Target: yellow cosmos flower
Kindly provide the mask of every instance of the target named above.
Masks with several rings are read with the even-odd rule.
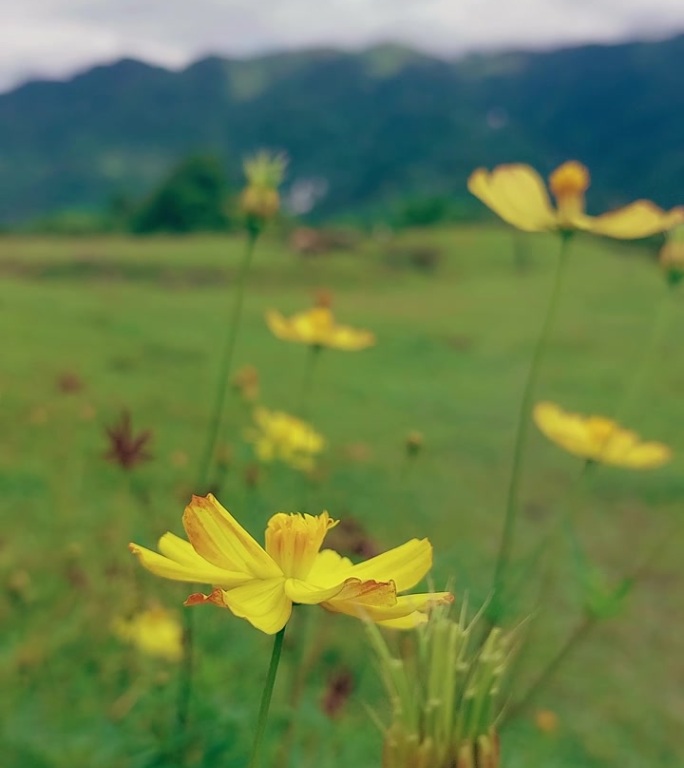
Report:
[[[521,230],[531,232],[581,230],[619,239],[634,239],[646,237],[669,229],[684,220],[684,207],[665,212],[650,201],[640,200],[620,209],[595,217],[585,214],[584,195],[590,184],[590,175],[585,166],[575,160],[563,164],[552,173],[549,179],[549,185],[558,205],[553,207],[542,179],[534,169],[524,164],[500,165],[491,172],[481,168],[473,172],[468,181],[468,190],[506,221]]]
[[[268,463],[274,460],[280,460],[294,468],[307,471],[313,468],[315,456],[325,448],[325,440],[309,424],[284,412],[269,410],[263,407],[257,407],[253,415],[256,429],[247,430],[246,438],[254,444],[256,453],[260,461]]]
[[[114,632],[119,638],[136,646],[139,650],[148,655],[163,658],[170,661],[178,661],[182,656],[182,628],[176,616],[160,607],[154,607],[139,613],[128,620],[117,620],[114,625]]]
[[[320,549],[327,532],[338,523],[325,512],[319,515],[277,513],[268,521],[264,549],[213,496],[204,497],[194,497],[183,513],[183,523],[189,542],[167,532],[159,541],[159,554],[135,544],[128,545],[145,568],[163,578],[192,583],[205,583],[215,586],[210,595],[192,594],[185,605],[210,602],[225,608],[267,634],[276,634],[288,622],[294,604],[319,605],[330,611],[368,619],[388,627],[411,628],[425,621],[427,612],[432,605],[450,602],[454,598],[447,592],[397,596],[401,592],[410,589],[423,578],[432,565],[432,547],[427,539],[413,540],[357,565],[332,550]]]
[[[634,432],[622,428],[618,423],[601,416],[586,416],[566,412],[558,406],[549,402],[541,402],[535,406],[533,414],[535,423],[546,437],[572,454],[588,460],[634,469],[645,469],[659,467],[671,459],[671,451],[666,445],[656,442],[642,442]]]
[[[348,351],[362,350],[375,344],[375,337],[372,332],[337,324],[329,307],[323,306],[316,306],[307,311],[301,312],[287,318],[277,311],[273,310],[266,313],[267,326],[278,339],[310,345],[316,347],[326,347]]]

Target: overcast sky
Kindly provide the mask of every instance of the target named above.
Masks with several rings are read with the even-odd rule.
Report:
[[[4,90],[30,77],[63,77],[88,66],[127,55],[177,68],[207,52],[241,56],[305,46],[330,45],[353,48],[384,41],[404,42],[438,54],[455,55],[465,51],[523,47],[546,47],[567,43],[656,38],[684,31],[684,0],[18,0],[1,0],[2,20],[0,27],[0,88]]]

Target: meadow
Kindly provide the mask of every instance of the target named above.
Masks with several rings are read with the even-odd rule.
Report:
[[[242,239],[237,237],[47,239],[4,236],[0,241],[0,320],[5,341],[0,369],[0,488],[2,492],[0,638],[0,762],[4,768],[159,768],[172,765],[162,747],[173,731],[176,689],[174,665],[142,656],[114,635],[112,623],[132,610],[142,595],[180,613],[188,589],[144,573],[127,550],[129,540],[151,546],[166,529],[181,534],[180,517],[197,474]],[[546,306],[558,245],[553,236],[522,236],[503,227],[465,227],[401,233],[392,245],[408,249],[426,244],[443,254],[431,271],[388,263],[385,244],[370,238],[351,251],[304,257],[293,254],[273,235],[258,243],[233,370],[252,363],[260,373],[260,402],[297,414],[307,350],[275,339],[264,324],[264,311],[274,307],[288,314],[310,306],[318,289],[330,291],[336,318],[377,334],[377,346],[360,352],[323,350],[307,415],[329,444],[306,493],[308,510],[356,520],[382,549],[428,535],[435,546],[434,584],[440,589],[451,579],[459,606],[465,594],[475,608],[490,594],[510,468],[517,412],[535,338]],[[679,345],[684,314],[680,299],[647,368],[637,401],[624,421],[645,437],[672,445],[675,459],[661,469],[639,472],[601,467],[591,476],[575,512],[589,555],[616,579],[658,545],[620,614],[595,626],[529,707],[502,729],[503,768],[674,768],[682,764],[681,735],[684,707],[682,527],[660,546],[684,515],[684,362]],[[575,411],[612,416],[639,363],[666,288],[652,248],[576,237],[549,350],[544,359],[537,395]],[[384,718],[387,708],[361,622],[317,611],[308,681],[299,714],[292,766],[326,768],[379,766],[382,738],[368,710]],[[188,766],[244,768],[271,642],[243,621],[209,606],[195,609],[198,650]],[[219,498],[259,540],[270,514],[300,509],[303,477],[280,465],[258,468],[243,435],[250,413],[239,397],[230,393],[222,438],[224,475]],[[522,513],[515,539],[516,558],[534,549],[572,488],[581,464],[531,428],[524,468]],[[577,586],[562,548],[549,581],[549,603],[522,663],[521,686],[550,658],[581,617]],[[108,449],[104,427],[116,422],[129,409],[135,429],[151,429],[151,460],[129,473],[102,458]],[[321,706],[331,677],[342,671],[353,679],[352,692],[333,718]],[[286,719],[287,661],[275,689],[269,737],[272,751]],[[545,734],[534,721],[539,708],[557,713],[558,729]],[[405,438],[415,429],[425,438],[418,455],[406,457]]]

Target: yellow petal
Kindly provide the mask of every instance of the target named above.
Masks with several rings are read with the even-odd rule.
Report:
[[[291,341],[296,339],[293,338],[292,328],[290,322],[279,312],[275,310],[269,310],[266,314],[266,322],[269,329],[276,337],[282,340],[287,340]]]
[[[595,217],[586,217],[582,223],[581,227],[595,234],[621,239],[635,239],[642,238],[668,230],[680,223],[684,220],[684,209],[678,208],[668,212],[661,209],[650,201],[640,200],[618,210]]]
[[[190,562],[188,557],[183,563],[166,557],[136,544],[130,543],[129,548],[132,553],[137,556],[142,566],[154,574],[163,578],[190,583],[197,583],[220,584],[227,587],[236,586],[245,582],[252,578],[249,574],[226,570],[215,566],[198,556],[196,561]]]
[[[211,493],[205,497],[193,496],[191,503],[186,507],[183,517],[183,524],[193,548],[204,558],[216,566],[230,570],[250,573],[254,578],[267,579],[283,575],[277,565],[267,553],[215,498]]]
[[[420,581],[430,569],[432,565],[432,547],[428,539],[413,539],[395,548],[354,566],[348,571],[347,576],[366,580],[370,579],[383,582],[392,581],[396,584],[397,591],[402,592],[412,587]]]
[[[403,617],[376,622],[379,626],[390,629],[405,630],[413,629],[428,621],[428,617],[427,613],[415,612]]]
[[[342,582],[351,577],[350,573],[353,566],[351,560],[330,549],[324,549],[317,554],[307,578],[310,583],[316,584],[322,587],[331,587]]]
[[[669,447],[661,443],[655,442],[647,442],[635,445],[628,451],[623,452],[616,460],[612,461],[606,458],[606,463],[613,463],[623,466],[635,469],[647,469],[659,467],[671,460],[672,453]]]
[[[526,165],[513,164],[496,167],[491,174],[482,168],[475,171],[468,180],[468,190],[489,207],[505,221],[524,231],[535,232],[551,230],[557,228],[557,217],[551,205],[543,180],[534,169]]]
[[[402,596],[392,600],[389,585],[376,584],[375,588],[370,587],[371,582],[364,582],[365,592],[358,591],[355,595],[353,589],[343,590],[339,595],[322,605],[329,610],[367,619],[376,622],[382,622],[403,619],[416,612],[424,613],[434,606],[448,603],[453,601],[453,595],[448,592],[419,594]]]
[[[337,349],[347,351],[358,351],[375,345],[375,335],[369,331],[363,330],[341,325],[333,326],[325,340],[325,345]]]
[[[286,580],[284,589],[287,596],[293,603],[312,605],[319,604],[328,600],[339,594],[343,589],[346,583],[342,582],[331,587],[323,588],[304,580],[291,578]]]
[[[223,599],[227,607],[238,617],[247,619],[255,628],[268,634],[274,634],[282,629],[290,618],[292,607],[292,602],[285,593],[284,586],[284,579],[280,577],[261,580],[255,580],[244,585],[223,592]]]

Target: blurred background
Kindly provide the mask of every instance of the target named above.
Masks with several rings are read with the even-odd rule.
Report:
[[[519,403],[559,246],[552,236],[523,234],[505,226],[465,189],[475,167],[527,162],[545,175],[569,158],[591,169],[588,210],[593,214],[645,197],[666,208],[684,203],[684,4],[677,0],[260,0],[144,0],[27,0],[4,9],[0,35],[0,320],[4,342],[0,374],[0,621],[0,764],[7,768],[137,768],[175,765],[162,747],[173,729],[176,662],[144,656],[115,627],[145,602],[180,614],[187,590],[137,571],[126,547],[131,539],[150,547],[167,528],[180,534],[180,517],[194,485],[244,240],[244,218],[239,205],[244,157],[264,147],[288,157],[280,212],[258,243],[232,373],[250,365],[258,371],[256,396],[231,378],[216,479],[222,500],[258,539],[272,512],[301,508],[302,476],[286,466],[261,466],[248,439],[253,403],[298,413],[306,350],[271,337],[263,318],[270,307],[289,314],[325,300],[341,322],[374,331],[378,346],[360,353],[324,352],[306,415],[329,445],[307,483],[309,508],[351,520],[337,546],[357,557],[424,535],[436,542],[434,583],[454,582],[476,607],[488,597],[502,522]],[[592,478],[578,513],[586,548],[615,580],[658,546],[622,611],[581,639],[531,707],[503,730],[503,768],[674,768],[684,765],[681,734],[684,712],[682,535],[667,535],[683,512],[684,362],[679,350],[684,311],[678,298],[655,348],[628,425],[674,448],[672,464],[647,474],[607,468]],[[538,396],[579,412],[612,415],[648,342],[666,286],[657,261],[661,235],[635,244],[576,238]],[[381,738],[365,712],[387,710],[361,628],[333,616],[312,659],[293,765],[380,766]],[[199,658],[188,766],[243,766],[269,648],[268,639],[228,614],[199,608]],[[579,463],[532,433],[523,484],[518,554],[532,549],[572,486]],[[540,623],[520,678],[529,681],[575,630],[582,606],[561,557],[551,585],[552,608]],[[275,693],[276,734],[287,708]]]

